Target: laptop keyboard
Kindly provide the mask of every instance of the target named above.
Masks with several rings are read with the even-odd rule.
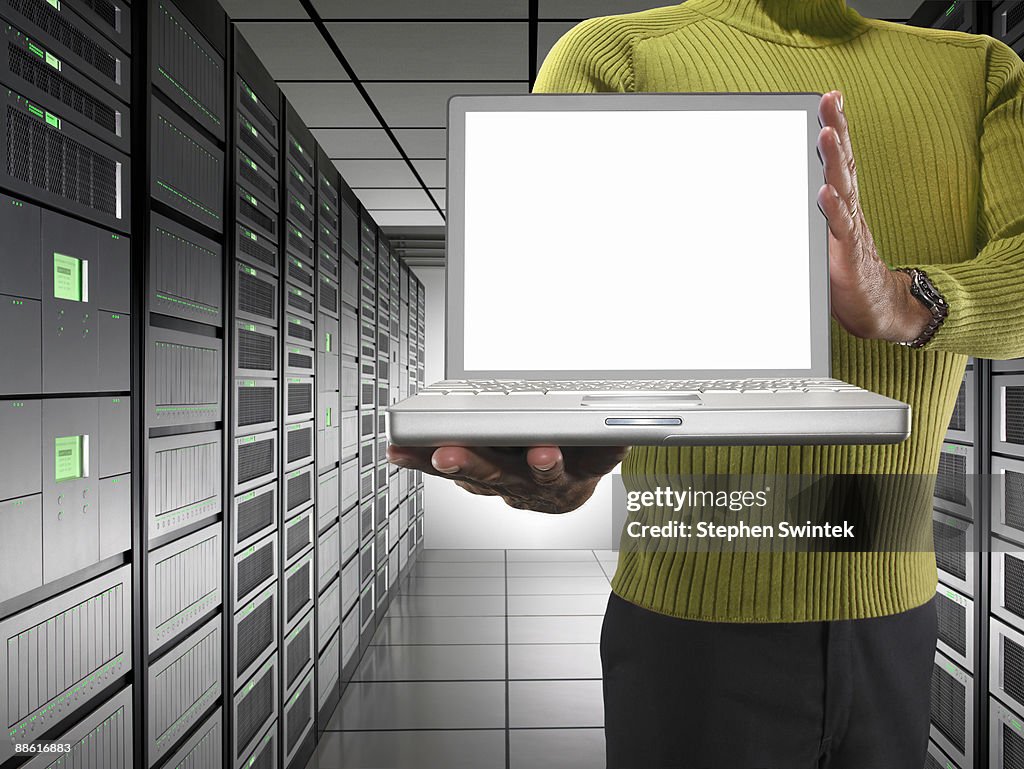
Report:
[[[789,392],[823,392],[862,391],[858,387],[833,379],[777,378],[773,379],[686,380],[445,380],[423,388],[420,392],[426,394],[489,394],[608,393],[664,392],[681,393],[729,392],[744,393]]]

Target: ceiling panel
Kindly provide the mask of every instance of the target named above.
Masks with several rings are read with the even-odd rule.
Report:
[[[528,0],[313,0],[315,9],[326,19],[331,18],[438,18],[442,19],[465,18],[517,18],[526,19],[528,15]],[[242,3],[247,0],[235,0]]]
[[[442,129],[397,129],[393,132],[409,158],[441,158],[446,157],[447,144],[446,131]]]
[[[341,159],[333,161],[350,187],[356,188],[377,187],[418,187],[419,183],[404,160]]]
[[[408,209],[433,210],[434,206],[424,189],[418,187],[414,189],[400,189],[396,188],[378,189],[355,189],[354,191],[364,206],[368,209]]]
[[[416,160],[412,161],[417,171],[420,175],[427,187],[442,187],[446,186],[446,160],[426,159],[428,160]]]
[[[282,83],[280,88],[308,127],[380,127],[379,123],[354,85],[350,83]]]
[[[308,15],[298,0],[220,0],[221,4],[231,18],[235,20],[269,18],[278,19],[289,18],[308,19]]]
[[[399,158],[400,154],[384,129],[317,129],[312,132],[318,143],[331,158]]]
[[[542,22],[538,23],[537,43],[537,59],[536,66],[539,69],[548,53],[557,41],[568,31],[580,22],[570,21],[568,22]]]
[[[377,210],[371,210],[370,213],[376,223],[382,227],[406,228],[411,227],[434,226],[444,226],[445,222],[441,215],[435,210],[407,211]]]
[[[447,123],[447,101],[454,94],[520,94],[528,92],[528,82],[518,83],[461,83],[439,82],[371,83],[364,85],[389,126],[398,128],[445,127]]]
[[[346,73],[312,22],[239,22],[237,26],[256,54],[275,80],[331,79],[348,80]]]
[[[663,0],[539,0],[539,18],[582,19],[594,17],[635,12],[674,4]]]
[[[428,80],[511,80],[528,78],[527,60],[523,53],[528,50],[529,24],[518,22],[410,22],[344,22],[327,24],[328,28],[357,76],[361,80]]]

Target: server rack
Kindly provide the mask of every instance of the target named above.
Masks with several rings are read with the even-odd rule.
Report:
[[[132,529],[132,510],[139,478],[137,445],[133,438],[141,406],[133,396],[136,380],[137,300],[132,291],[132,252],[138,247],[131,203],[132,171],[129,127],[132,113],[130,25],[118,30],[105,25],[82,3],[34,6],[7,3],[0,10],[7,52],[0,67],[0,81],[5,87],[4,147],[7,157],[0,174],[0,225],[6,241],[0,252],[0,355],[5,361],[0,376],[0,499],[0,667],[4,672],[0,704],[6,736],[17,740],[60,739],[79,757],[93,729],[111,727],[105,758],[113,765],[133,766],[131,724],[139,663],[131,615],[138,598],[133,573],[140,561]],[[88,627],[96,640],[71,654],[63,637]],[[13,758],[13,743],[0,740],[0,765]],[[61,172],[68,161],[82,171],[73,179]],[[65,31],[75,30],[78,47],[67,46]],[[23,690],[31,697],[8,696]]]
[[[228,131],[234,145],[226,196],[233,202],[232,255],[228,272],[232,300],[231,327],[233,415],[230,464],[233,491],[229,574],[231,675],[227,706],[228,766],[245,767],[265,755],[274,765],[278,762],[280,709],[280,654],[283,629],[281,610],[285,597],[279,571],[284,545],[282,517],[287,489],[281,478],[283,458],[287,456],[287,436],[281,429],[286,420],[282,399],[285,387],[281,341],[284,337],[281,322],[286,310],[280,294],[283,283],[280,211],[282,114],[279,89],[238,31],[233,29],[231,100],[233,114]]]

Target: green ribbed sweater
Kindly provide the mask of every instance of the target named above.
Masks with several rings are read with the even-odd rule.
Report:
[[[862,18],[840,0],[690,0],[681,5],[586,21],[568,32],[553,48],[537,77],[536,92],[843,91],[858,168],[863,210],[881,255],[890,265],[923,267],[949,302],[950,315],[932,342],[921,351],[852,337],[832,322],[833,371],[837,377],[912,405],[912,436],[899,446],[674,448],[634,447],[622,469],[628,486],[643,488],[681,473],[779,474],[878,473],[933,474],[968,355],[1002,359],[1024,354],[1024,64],[1008,47],[988,37],[914,28]],[[612,588],[622,598],[658,612],[685,618],[736,622],[815,621],[879,616],[907,610],[929,601],[937,585],[934,553],[748,553],[736,551],[661,553],[623,551]],[[930,526],[928,509],[907,525]],[[643,317],[628,321],[642,334]],[[644,137],[622,136],[622,142],[641,142]]]

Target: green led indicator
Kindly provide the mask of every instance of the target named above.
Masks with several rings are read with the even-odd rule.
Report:
[[[329,332],[325,332],[325,342],[326,352],[330,353],[332,350],[332,334]]]
[[[1011,721],[1011,725],[1014,729],[1019,730],[1022,728],[1021,722],[1014,718],[1012,718]]]
[[[27,46],[30,51],[41,59],[45,59],[46,55],[44,51],[33,43],[28,41]]]
[[[244,438],[238,440],[239,444],[247,444],[255,442],[257,436],[251,436]]]
[[[957,3],[954,2],[947,10],[945,14],[947,16],[951,15],[951,14],[956,7]]]
[[[117,320],[121,319],[121,316],[118,314],[111,314],[110,318]]]
[[[250,231],[246,229],[243,229],[243,234],[250,239],[254,241],[257,241],[258,239],[256,235]]]
[[[51,54],[48,51],[45,55],[45,59],[47,64],[58,71],[61,71],[62,67],[61,61]]]
[[[257,171],[259,170],[257,164],[253,161],[247,157],[246,158],[243,154],[243,158],[252,169]]]
[[[243,197],[254,207],[258,207],[258,204],[255,198],[247,193],[243,193]]]
[[[61,5],[60,0],[47,0],[48,3],[55,9],[59,11],[61,10]]]
[[[256,276],[257,274],[255,269],[246,266],[242,266],[242,271],[252,276]]]
[[[332,427],[332,407],[327,407],[326,412],[326,427]]]
[[[258,137],[258,133],[255,127],[251,124],[247,124],[250,131],[254,137]]]
[[[45,119],[45,114],[43,110],[30,103],[27,103],[27,108],[29,112],[35,115],[40,118]]]
[[[255,330],[255,325],[251,324],[243,324],[243,328],[247,329],[246,330],[254,332],[256,329]]]

